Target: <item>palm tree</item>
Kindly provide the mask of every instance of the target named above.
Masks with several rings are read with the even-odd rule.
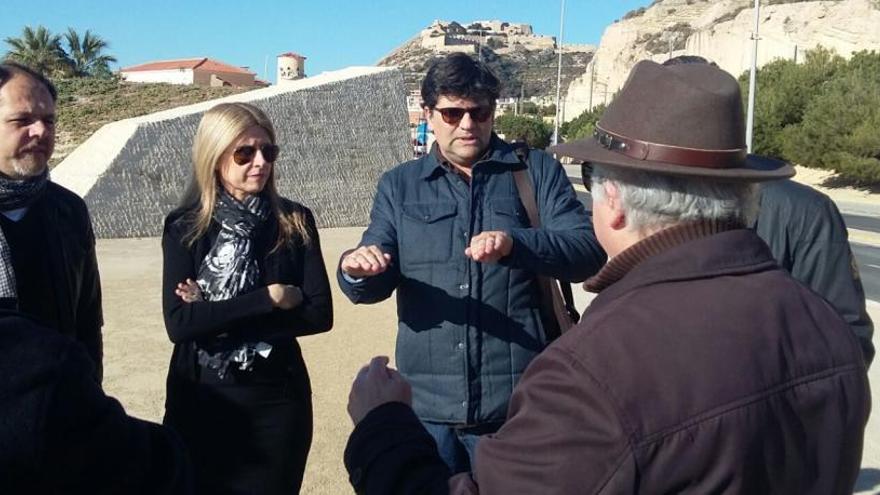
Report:
[[[34,29],[27,25],[23,30],[21,37],[8,37],[4,40],[9,47],[5,58],[28,66],[44,74],[51,76],[66,72],[68,68],[67,57],[61,45],[61,35],[54,35],[47,29],[41,25]]]
[[[76,76],[85,76],[106,77],[111,74],[109,64],[118,61],[115,57],[100,53],[110,46],[107,41],[87,30],[81,38],[74,29],[69,27],[64,36],[68,46],[68,55],[72,73]]]

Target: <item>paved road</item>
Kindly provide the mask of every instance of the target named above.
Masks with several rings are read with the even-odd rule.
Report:
[[[851,243],[852,250],[855,255],[867,300],[880,301],[880,248],[858,243]]]
[[[843,213],[844,220],[848,228],[880,233],[880,218],[867,216]]]

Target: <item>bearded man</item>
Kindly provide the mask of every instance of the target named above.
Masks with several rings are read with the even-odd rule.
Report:
[[[56,91],[51,82],[42,75],[25,66],[9,62],[0,64],[0,307],[17,310],[33,318],[42,325],[74,338],[84,345],[95,366],[97,379],[102,377],[102,316],[100,284],[95,252],[95,240],[89,215],[84,201],[74,193],[50,181],[48,163],[54,149],[56,117],[55,110]]]

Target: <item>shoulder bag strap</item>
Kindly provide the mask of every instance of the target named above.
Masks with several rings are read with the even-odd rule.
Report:
[[[542,313],[545,323],[545,332],[548,342],[553,340],[574,325],[575,321],[570,311],[574,310],[573,297],[570,286],[546,276],[536,275],[542,299]],[[521,202],[526,210],[532,228],[540,228],[541,224],[533,184],[526,168],[513,171],[514,180]],[[528,166],[527,159],[523,159],[523,155],[527,155],[529,150],[525,147],[517,147],[515,151],[524,165]],[[568,288],[567,295],[563,289]],[[550,322],[549,326],[546,322]]]

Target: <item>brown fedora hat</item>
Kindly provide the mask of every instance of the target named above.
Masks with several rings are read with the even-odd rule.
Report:
[[[664,66],[651,61],[641,61],[635,65],[623,87],[601,118],[592,137],[550,147],[552,153],[599,164],[666,174],[740,181],[761,181],[787,178],[794,175],[794,169],[783,161],[747,154],[744,135],[745,129],[739,84],[730,74],[718,68],[703,64],[688,64]]]

